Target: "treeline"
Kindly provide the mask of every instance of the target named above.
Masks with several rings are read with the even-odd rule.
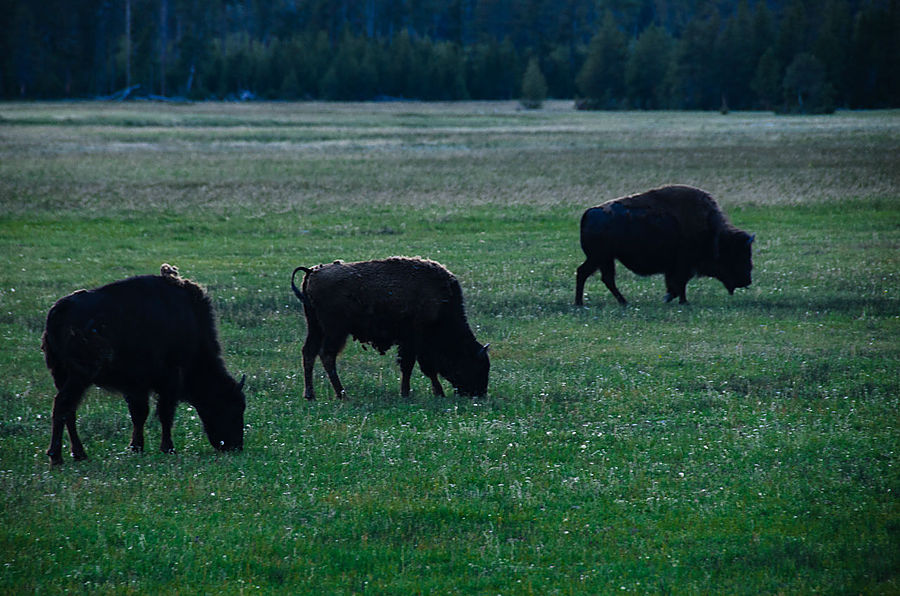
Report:
[[[539,84],[523,85],[557,98],[574,98],[584,108],[755,109],[826,111],[836,108],[900,107],[900,0],[218,0],[0,0],[0,98],[11,99],[153,96],[216,99],[230,98],[364,100],[388,97],[434,100],[520,98],[524,74],[540,78]]]

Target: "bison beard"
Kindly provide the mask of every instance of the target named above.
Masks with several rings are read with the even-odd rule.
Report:
[[[118,281],[91,291],[80,290],[57,301],[49,312],[42,342],[46,362],[58,391],[54,399],[50,447],[47,452],[53,464],[61,463],[62,428],[67,427],[74,459],[84,459],[86,455],[76,429],[76,410],[87,388],[93,385],[124,393],[133,424],[131,449],[142,452],[144,445],[143,427],[149,412],[149,392],[158,394],[157,412],[162,426],[161,451],[174,452],[171,433],[177,401],[186,401],[196,409],[211,444],[218,450],[241,449],[243,444],[243,417],[245,406],[243,378],[239,384],[225,370],[217,335],[212,307],[202,288],[190,281],[179,277],[174,267],[163,265],[160,276],[140,276]]]
[[[667,292],[664,299],[668,302],[677,297],[680,303],[686,303],[686,285],[693,276],[707,276],[719,279],[731,294],[738,288],[750,286],[752,265],[751,248],[754,237],[732,226],[711,196],[700,189],[678,185],[663,187],[639,194],[613,200],[585,211],[581,220],[580,240],[586,259],[577,269],[575,305],[582,305],[586,279],[599,269],[602,281],[621,305],[627,302],[615,284],[615,260],[619,260],[628,269],[639,275],[664,274]]]
[[[303,305],[307,326],[307,336],[302,349],[306,399],[314,399],[312,373],[316,356],[320,358],[337,397],[343,397],[344,389],[336,370],[336,359],[350,336],[363,343],[370,344],[383,354],[394,345],[398,345],[398,359],[401,370],[401,395],[409,395],[411,372],[417,360],[422,371],[430,380],[435,395],[445,395],[437,374],[446,378],[460,394],[481,395],[486,394],[490,364],[486,347],[477,342],[467,322],[461,289],[455,277],[441,265],[433,261],[415,258],[394,257],[389,259],[351,263],[336,262],[311,268],[299,267],[294,270],[291,280],[292,289]],[[305,271],[301,290],[294,282],[297,271]]]

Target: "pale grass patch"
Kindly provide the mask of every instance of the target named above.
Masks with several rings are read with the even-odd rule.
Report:
[[[513,204],[579,209],[619,196],[667,183],[689,183],[707,189],[724,204],[788,205],[865,198],[895,199],[900,182],[900,112],[842,112],[831,116],[787,117],[763,113],[577,112],[569,102],[557,101],[536,112],[519,111],[515,102],[401,103],[190,104],[16,103],[0,106],[0,213],[21,213],[75,209],[97,212],[214,209],[287,209],[336,204],[422,206]]]

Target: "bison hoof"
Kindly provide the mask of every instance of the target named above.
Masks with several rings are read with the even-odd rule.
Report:
[[[145,450],[143,445],[130,444],[129,447],[130,451],[134,452],[135,453],[141,453]]]
[[[56,454],[47,452],[48,457],[49,455],[51,465],[57,466],[63,464],[63,459],[60,453],[56,453]]]
[[[74,460],[78,461],[82,461],[88,459],[86,453],[82,451],[83,452],[72,452],[71,454]]]
[[[671,302],[674,298],[674,296],[670,293],[666,293],[663,298],[664,302],[667,303]]]

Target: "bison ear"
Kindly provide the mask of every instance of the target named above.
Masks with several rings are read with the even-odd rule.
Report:
[[[750,235],[747,241],[747,245],[749,246],[752,245],[755,240],[755,234],[751,234],[753,235]]]
[[[241,380],[240,380],[238,389],[241,391],[242,391],[245,383],[246,378],[246,374],[243,374]]]

